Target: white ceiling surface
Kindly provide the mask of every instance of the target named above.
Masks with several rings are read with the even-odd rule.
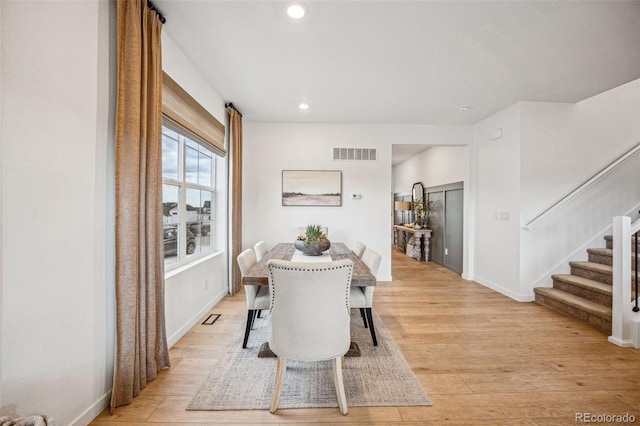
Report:
[[[155,0],[154,4],[168,18],[163,30],[184,52],[222,97],[235,105],[248,122],[380,123],[405,124],[473,124],[519,101],[576,102],[633,80],[640,78],[640,1],[305,1],[309,14],[300,21],[292,21],[285,13],[286,1],[236,1]],[[472,107],[466,114],[457,111],[462,104]],[[311,107],[304,112],[297,107],[302,101]]]

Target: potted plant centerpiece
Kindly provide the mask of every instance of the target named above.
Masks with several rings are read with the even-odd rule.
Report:
[[[413,206],[415,214],[415,218],[414,222],[415,222],[414,228],[416,229],[427,228],[427,222],[428,212],[431,206],[432,201],[424,201],[413,202]]]
[[[307,225],[305,234],[298,236],[294,246],[305,255],[315,256],[320,255],[325,251],[329,249],[331,244],[326,235],[322,231],[321,226],[316,224]]]

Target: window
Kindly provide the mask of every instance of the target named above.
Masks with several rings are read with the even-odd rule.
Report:
[[[175,130],[165,122],[162,135],[162,166],[163,188],[162,201],[163,215],[165,267],[183,264],[196,256],[213,250],[212,229],[212,217],[214,193],[214,153],[206,147]]]

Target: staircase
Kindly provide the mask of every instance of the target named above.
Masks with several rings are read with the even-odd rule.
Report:
[[[575,261],[569,263],[571,270],[571,274],[558,274],[552,275],[553,287],[542,287],[534,288],[535,301],[540,304],[551,308],[566,315],[571,316],[586,322],[595,328],[606,333],[611,333],[612,275],[612,264],[613,256],[611,236],[605,236],[606,248],[593,248],[587,249],[588,261]]]

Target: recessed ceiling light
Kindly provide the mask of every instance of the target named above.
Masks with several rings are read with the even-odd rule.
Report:
[[[458,109],[458,110],[460,113],[464,113],[468,112],[471,108],[471,107],[464,105],[466,106],[460,106]]]
[[[298,105],[299,109],[304,110],[305,110],[309,109],[309,105],[305,103],[302,103]]]
[[[303,4],[299,3],[291,3],[287,8],[287,13],[290,18],[295,19],[302,19],[306,14],[306,8]]]

